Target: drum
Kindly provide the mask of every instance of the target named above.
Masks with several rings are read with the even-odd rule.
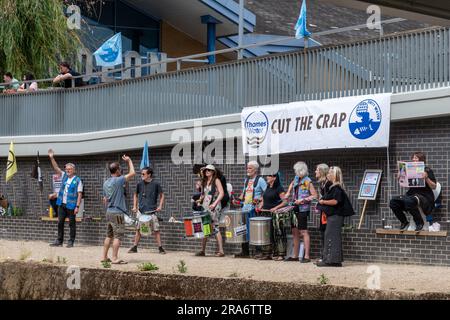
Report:
[[[270,245],[271,241],[271,228],[272,218],[268,217],[254,217],[250,219],[250,244],[252,245],[261,246],[266,245]]]
[[[212,219],[210,214],[208,213],[206,213],[202,215],[202,225],[204,237],[208,237],[212,235],[213,230]]]
[[[192,219],[193,221],[193,216],[186,216],[182,219],[184,219],[185,237],[187,237],[189,238],[194,236],[193,227]]]
[[[192,221],[193,235],[194,238],[198,238],[199,239],[204,238],[203,228],[202,219],[202,215],[197,215],[192,217]]]
[[[142,236],[148,236],[152,235],[152,228],[153,226],[152,215],[140,215],[139,218],[139,230]]]
[[[139,226],[139,222],[137,219],[126,214],[124,214],[124,220],[125,230],[134,231],[136,231],[137,230]]]
[[[281,208],[276,211],[274,216],[273,216],[275,220],[274,226],[280,226],[280,222],[283,227],[287,227],[291,228],[292,222],[292,215],[294,214],[293,209],[294,211],[294,206],[286,206]]]
[[[246,239],[247,227],[245,223],[245,213],[241,210],[229,210],[223,214],[224,218],[225,234],[227,244],[228,243],[243,243],[248,241]]]

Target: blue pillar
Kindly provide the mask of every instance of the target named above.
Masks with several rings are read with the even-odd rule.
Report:
[[[207,24],[207,52],[211,52],[215,51],[216,29],[216,24],[218,24],[222,22],[215,18],[210,15],[203,15],[205,16],[201,16],[201,23],[203,24]],[[212,56],[208,56],[209,65],[210,64],[214,64],[215,62],[215,55],[210,55]]]

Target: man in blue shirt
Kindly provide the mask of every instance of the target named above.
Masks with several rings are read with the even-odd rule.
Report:
[[[103,258],[101,262],[107,262],[111,261],[112,264],[125,264],[126,262],[118,259],[118,253],[120,246],[122,237],[124,233],[124,215],[127,211],[125,200],[125,183],[135,176],[135,171],[132,161],[129,156],[123,155],[122,159],[127,162],[130,172],[123,177],[119,162],[114,162],[108,165],[111,175],[104,183],[103,187],[104,195],[104,203],[107,209],[106,213],[107,227],[107,236],[104,242]],[[113,250],[112,261],[108,259],[108,252],[112,241]]]

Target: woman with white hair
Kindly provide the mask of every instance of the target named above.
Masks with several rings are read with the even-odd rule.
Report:
[[[293,166],[296,175],[294,179],[291,183],[286,194],[291,196],[292,201],[294,205],[294,211],[292,227],[293,240],[294,244],[293,253],[293,257],[289,257],[284,261],[297,261],[299,252],[300,241],[300,237],[303,237],[304,243],[304,255],[299,262],[306,263],[310,262],[310,237],[307,226],[311,206],[311,202],[313,199],[317,199],[317,193],[311,180],[308,175],[308,168],[306,163],[300,161]]]
[[[330,167],[328,178],[332,183],[329,191],[323,198],[319,200],[319,203],[327,215],[327,225],[324,237],[324,248],[322,261],[317,263],[317,267],[324,267],[328,266],[333,267],[342,267],[342,238],[341,231],[345,216],[349,216],[355,213],[354,212],[344,188],[342,172],[339,167]]]

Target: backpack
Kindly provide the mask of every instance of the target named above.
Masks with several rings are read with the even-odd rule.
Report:
[[[219,179],[222,185],[222,187],[224,191],[224,196],[221,201],[221,207],[224,208],[227,206],[230,200],[230,197],[228,191],[226,179],[224,175],[222,175]],[[211,193],[212,194],[214,195],[216,191],[216,187],[214,183],[212,186]]]
[[[342,213],[341,215],[346,217],[347,216],[352,216],[356,213],[355,212],[353,208],[352,205],[348,196],[344,190],[344,201]]]

